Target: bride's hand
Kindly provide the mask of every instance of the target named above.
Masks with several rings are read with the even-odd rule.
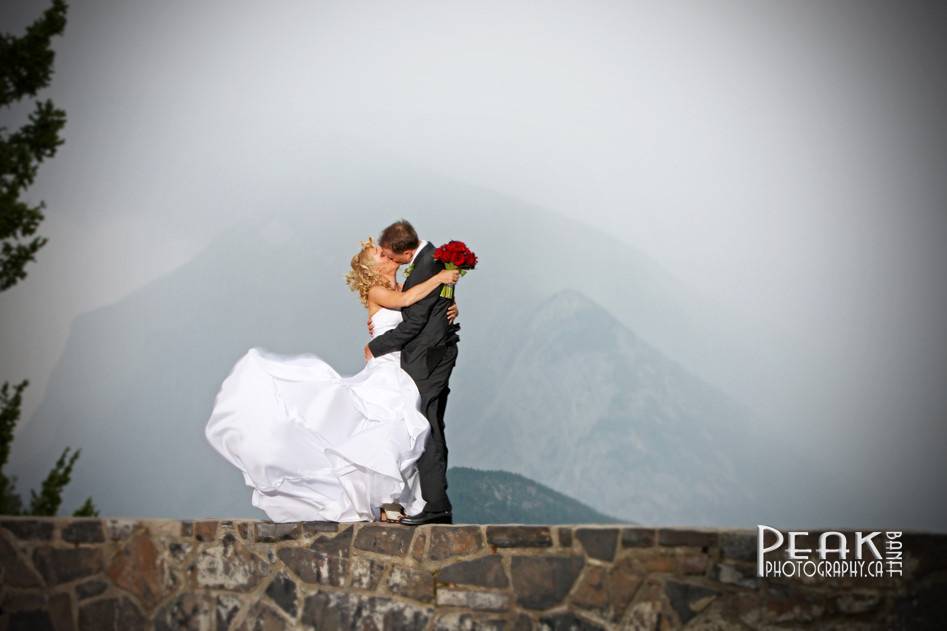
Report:
[[[456,283],[460,277],[460,270],[447,270],[445,269],[438,273],[438,278],[441,283],[444,284],[452,285]]]
[[[448,308],[447,312],[447,316],[448,322],[452,324],[459,314],[459,309],[456,303],[454,303]]]

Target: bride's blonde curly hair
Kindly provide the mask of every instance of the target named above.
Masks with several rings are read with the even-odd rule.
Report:
[[[392,289],[396,289],[389,280],[383,277],[375,268],[372,252],[376,247],[373,238],[369,237],[367,241],[361,241],[361,250],[351,258],[351,270],[346,274],[345,279],[347,284],[351,290],[357,292],[363,305],[368,307],[368,291],[375,286],[382,286]]]

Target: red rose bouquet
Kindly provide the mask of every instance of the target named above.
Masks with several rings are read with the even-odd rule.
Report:
[[[433,255],[434,259],[443,263],[446,270],[459,269],[461,276],[465,275],[467,270],[474,269],[478,260],[476,254],[472,251],[461,241],[452,240],[436,249]],[[446,285],[441,289],[440,296],[452,299],[454,295],[454,287],[451,285]]]

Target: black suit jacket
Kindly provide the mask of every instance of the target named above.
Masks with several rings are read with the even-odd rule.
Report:
[[[377,357],[391,352],[401,350],[401,366],[416,382],[425,379],[444,356],[448,346],[456,344],[459,339],[458,332],[460,324],[450,324],[445,313],[454,300],[441,297],[439,288],[415,303],[402,309],[403,321],[395,328],[371,340],[368,345],[373,356]],[[404,290],[426,280],[444,269],[444,265],[433,258],[435,247],[429,241],[415,258],[414,267],[404,283]]]

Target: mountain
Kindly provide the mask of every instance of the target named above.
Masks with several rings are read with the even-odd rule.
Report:
[[[454,448],[451,463],[486,468],[500,468],[521,474],[585,502],[600,511],[646,523],[712,524],[725,520],[751,519],[759,500],[751,485],[755,473],[747,456],[756,448],[750,414],[746,409],[645,342],[595,302],[576,290],[564,290],[511,319],[512,326],[498,333],[488,358],[493,366],[484,373],[497,376],[485,393],[466,390],[448,405],[448,418],[456,410],[479,405],[475,422],[449,425],[447,436]]]
[[[425,238],[439,242],[462,237],[480,256],[480,265],[457,285],[462,344],[446,416],[453,464],[515,471],[617,517],[733,523],[728,501],[717,505],[735,476],[732,454],[740,449],[719,426],[733,407],[691,373],[723,375],[752,344],[743,340],[742,324],[702,301],[637,250],[602,233],[548,211],[487,191],[401,171],[389,164],[385,173],[314,173],[307,197],[274,195],[266,212],[228,227],[197,258],[111,304],[75,318],[66,346],[36,413],[19,427],[10,465],[22,488],[35,488],[66,444],[83,449],[63,501],[67,511],[91,494],[104,514],[165,517],[258,516],[240,474],[208,446],[202,433],[219,387],[236,360],[253,345],[281,353],[314,352],[348,375],[360,369],[366,333],[364,310],[344,285],[343,276],[360,240],[405,213]],[[544,305],[543,301],[569,287],[581,291]],[[656,349],[689,367],[689,373],[658,356]],[[744,482],[733,488],[736,504],[746,497]],[[555,333],[557,347],[544,346],[543,337]],[[681,463],[680,453],[701,463]]]
[[[464,467],[451,467],[447,473],[449,493],[452,499],[455,523],[508,524],[566,524],[617,523],[621,521],[597,511],[582,503],[521,475],[501,470],[481,470]]]

